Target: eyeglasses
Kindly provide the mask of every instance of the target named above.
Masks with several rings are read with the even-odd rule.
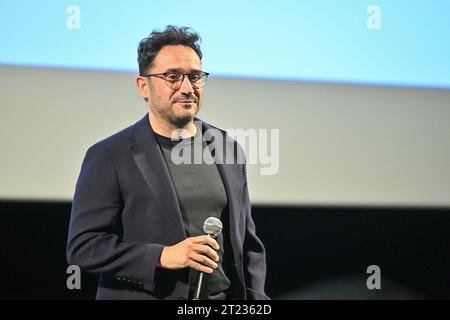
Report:
[[[184,81],[186,75],[191,84],[195,88],[199,88],[203,87],[206,83],[209,73],[205,72],[194,72],[186,74],[171,71],[171,72],[160,73],[156,74],[143,74],[142,77],[157,77],[165,80],[167,86],[173,90],[178,90],[181,86]]]

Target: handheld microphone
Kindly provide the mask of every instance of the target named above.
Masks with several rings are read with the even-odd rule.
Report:
[[[208,217],[205,221],[203,225],[203,229],[205,233],[206,234],[214,239],[217,239],[218,235],[222,232],[222,225],[221,221],[217,218],[213,217]],[[200,272],[196,286],[193,300],[201,300],[203,297],[205,293],[204,275],[205,273],[204,272]]]

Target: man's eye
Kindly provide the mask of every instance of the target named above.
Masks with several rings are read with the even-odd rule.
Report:
[[[180,74],[174,73],[170,73],[166,75],[166,79],[169,81],[171,81],[175,82],[179,80],[180,80],[181,76]]]
[[[196,82],[200,80],[201,79],[201,75],[199,74],[193,74],[189,76],[190,80],[191,81]]]

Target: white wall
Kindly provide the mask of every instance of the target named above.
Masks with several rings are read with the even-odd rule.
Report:
[[[450,206],[450,90],[443,90],[302,83],[297,82],[218,78],[211,77],[205,89],[205,102],[199,118],[225,129],[245,128],[280,129],[280,166],[278,174],[273,176],[260,176],[260,166],[252,165],[248,167],[252,200],[254,204],[353,205]],[[147,108],[134,87],[135,74],[111,72],[0,66],[0,199],[15,199],[70,200],[85,151],[95,142],[135,122],[145,114]]]

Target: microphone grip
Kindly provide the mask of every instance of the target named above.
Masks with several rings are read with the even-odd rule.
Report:
[[[204,280],[204,272],[199,272],[198,282],[197,283],[194,294],[193,300],[201,300],[203,294],[204,288],[203,282]]]
[[[206,282],[204,278],[205,277],[205,273],[199,271],[199,275],[195,290],[193,300],[201,300],[205,298],[204,295],[206,293],[205,290],[205,282]],[[217,236],[209,234],[207,235],[213,238],[213,239],[217,239]]]

